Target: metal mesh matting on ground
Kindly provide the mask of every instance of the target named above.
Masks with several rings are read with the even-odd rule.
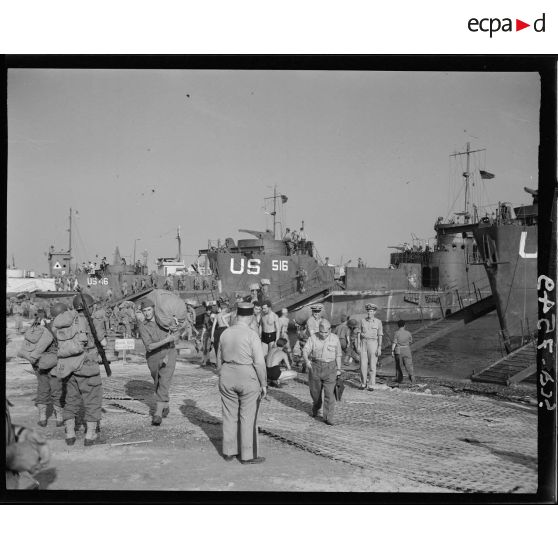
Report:
[[[510,406],[496,400],[455,396],[435,396],[390,389],[365,393],[347,386],[342,403],[337,404],[334,427],[311,417],[311,403],[308,387],[302,382],[292,381],[282,389],[270,388],[267,399],[262,400],[259,420],[260,432],[314,454],[353,465],[370,472],[371,477],[388,475],[394,484],[407,487],[428,485],[433,488],[461,492],[494,492],[535,493],[537,488],[537,415],[534,409]],[[221,408],[216,375],[212,370],[197,368],[189,364],[179,363],[173,380],[170,405],[173,421],[182,421],[185,415],[191,424],[221,424]],[[136,414],[149,415],[154,405],[152,381],[148,374],[132,373],[131,366],[123,377],[119,372],[104,380],[105,406],[112,405]],[[182,413],[173,413],[173,407],[181,409]]]

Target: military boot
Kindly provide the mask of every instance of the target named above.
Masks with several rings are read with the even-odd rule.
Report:
[[[66,419],[64,422],[65,430],[65,440],[66,444],[70,446],[74,445],[76,440],[75,425],[75,418],[70,419]]]
[[[159,400],[156,404],[156,408],[152,419],[152,425],[157,426],[161,425],[162,421],[163,413],[166,406],[167,405],[163,402],[159,402]]]
[[[54,409],[56,420],[56,427],[60,427],[64,426],[63,411],[62,407],[55,405],[54,404]]]
[[[45,404],[37,404],[37,406],[39,413],[39,420],[37,424],[42,427],[46,427],[47,425],[47,405]]]
[[[87,426],[86,433],[84,441],[84,446],[86,447],[94,445],[107,443],[106,441],[100,438],[97,434],[98,423],[97,421],[91,422],[87,421]]]

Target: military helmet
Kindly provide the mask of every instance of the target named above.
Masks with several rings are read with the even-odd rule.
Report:
[[[63,303],[59,302],[55,304],[54,304],[50,310],[50,314],[52,319],[53,319],[60,314],[68,310],[68,307]]]
[[[75,310],[83,310],[84,306],[83,307],[82,295],[88,307],[91,307],[94,303],[95,301],[91,295],[84,293],[83,295],[79,294],[73,297],[73,306]]]

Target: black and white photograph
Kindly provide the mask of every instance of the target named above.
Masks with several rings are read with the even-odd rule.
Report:
[[[555,461],[540,456],[555,449],[555,360],[556,203],[554,166],[556,101],[531,59],[514,65],[507,59],[430,60],[357,58],[259,59],[152,57],[148,59],[9,57],[7,75],[6,404],[6,493],[13,502],[22,491],[35,490],[34,501],[63,490],[79,500],[81,493],[148,493],[204,492],[226,501],[227,494],[304,498],[313,494],[425,498],[477,496],[546,499],[556,487],[545,479]],[[541,245],[539,229],[543,216],[548,237]]]

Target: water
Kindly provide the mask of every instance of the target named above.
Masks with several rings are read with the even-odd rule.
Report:
[[[457,379],[469,379],[472,373],[482,369],[504,356],[503,347],[499,340],[499,322],[495,311],[442,338],[413,353],[413,359],[416,375],[424,377],[443,377]],[[384,324],[384,331],[391,338],[397,329],[397,324]],[[412,332],[423,326],[420,322],[406,324],[407,329]]]

